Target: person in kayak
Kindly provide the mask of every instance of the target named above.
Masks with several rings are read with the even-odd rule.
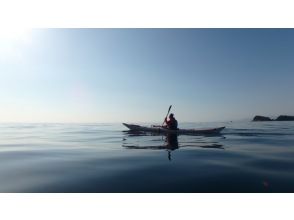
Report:
[[[178,123],[176,119],[175,120],[174,115],[172,112],[169,116],[169,120],[168,121],[166,117],[165,119],[166,127],[169,129],[173,130],[177,130],[178,128]]]

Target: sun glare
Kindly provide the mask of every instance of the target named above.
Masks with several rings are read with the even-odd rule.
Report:
[[[30,29],[22,28],[0,28],[0,41],[24,41],[28,40],[29,36],[31,30]]]
[[[0,28],[0,61],[16,60],[21,60],[22,56],[23,46],[27,45],[31,43],[31,31],[30,29],[20,28]]]

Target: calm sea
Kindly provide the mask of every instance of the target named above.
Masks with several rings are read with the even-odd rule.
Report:
[[[172,139],[159,135],[131,134],[120,124],[0,124],[0,192],[294,192],[294,122],[234,122],[230,123],[188,123],[179,125],[183,128],[203,128],[227,126],[220,136],[191,136],[181,135]]]

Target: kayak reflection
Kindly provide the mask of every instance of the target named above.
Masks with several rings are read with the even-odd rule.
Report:
[[[171,160],[172,152],[179,148],[190,147],[214,149],[224,149],[223,145],[217,143],[217,142],[206,140],[208,141],[204,141],[204,139],[200,139],[185,141],[182,140],[181,144],[179,146],[178,135],[176,134],[168,134],[164,136],[160,139],[158,135],[152,135],[141,132],[139,132],[130,131],[126,132],[127,135],[123,138],[123,142],[122,146],[125,148],[129,149],[154,150],[166,150],[168,153],[168,159]],[[149,139],[148,142],[151,144],[146,146],[142,146],[139,144],[146,142],[146,140],[142,139],[140,139],[144,137],[149,138]],[[155,137],[157,138],[155,139],[150,139],[150,138]],[[158,143],[157,142],[161,144],[158,144],[154,145],[154,143]],[[135,137],[140,137],[139,139]]]
[[[168,134],[166,137],[166,141],[165,139],[166,144],[166,148],[170,150],[174,150],[179,148],[178,139],[178,135],[174,134]]]
[[[167,145],[166,145],[168,153],[168,158],[171,162],[171,153],[172,151],[177,149],[179,148],[178,141],[178,135],[174,134],[168,134],[166,137],[166,141]]]

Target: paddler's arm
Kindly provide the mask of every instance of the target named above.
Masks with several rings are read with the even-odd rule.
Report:
[[[168,124],[167,117],[165,117],[164,122],[166,125]]]

